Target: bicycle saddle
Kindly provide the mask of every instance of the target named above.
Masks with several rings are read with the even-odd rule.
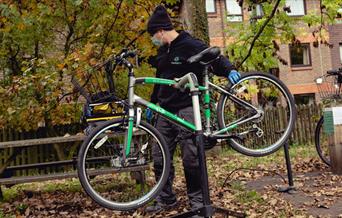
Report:
[[[220,49],[217,47],[210,47],[206,49],[195,55],[190,57],[187,61],[190,64],[197,63],[199,62],[200,64],[205,65],[210,63],[219,57],[220,53]]]

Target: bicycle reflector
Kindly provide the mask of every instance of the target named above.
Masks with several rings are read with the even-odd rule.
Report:
[[[316,84],[322,84],[323,83],[323,79],[320,77],[318,78],[316,78]]]

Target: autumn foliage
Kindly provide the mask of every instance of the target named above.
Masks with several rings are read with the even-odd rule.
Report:
[[[0,100],[0,128],[15,128],[21,130],[35,129],[41,125],[65,124],[78,121],[80,108],[79,104],[74,104],[77,95],[71,95],[73,90],[70,81],[70,76],[75,73],[77,74],[96,73],[95,65],[100,63],[126,46],[146,28],[146,22],[154,7],[161,1],[125,0],[93,0],[23,1],[5,0],[0,2]],[[146,61],[148,56],[154,53],[156,49],[152,47],[148,34],[142,34],[130,47],[139,50],[140,66],[137,70],[137,75],[154,75]],[[125,89],[125,72],[115,74],[116,83],[120,95],[124,95]],[[142,89],[142,95],[147,95],[150,89]],[[169,0],[170,4],[177,2]]]

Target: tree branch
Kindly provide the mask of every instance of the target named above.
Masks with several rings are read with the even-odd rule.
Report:
[[[264,30],[267,25],[274,16],[276,12],[281,0],[277,0],[277,1],[270,15],[259,30],[258,32],[253,39],[253,40],[249,49],[248,53],[241,63],[236,67],[239,68],[240,68],[244,62],[248,59],[251,54],[256,41],[260,36]]]
[[[99,57],[101,57],[104,51],[104,49],[108,42],[108,38],[110,33],[114,27],[115,24],[118,18],[121,6],[122,6],[123,0],[120,0],[116,15],[114,20],[111,24],[111,25],[105,35],[104,41],[99,54]]]

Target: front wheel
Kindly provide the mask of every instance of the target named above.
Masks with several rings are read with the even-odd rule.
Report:
[[[96,202],[102,206],[110,209],[126,211],[135,209],[142,206],[152,200],[158,195],[168,178],[170,166],[170,155],[164,139],[158,131],[148,123],[141,121],[139,125],[134,124],[130,149],[128,156],[124,151],[125,138],[128,127],[127,120],[123,119],[111,120],[97,126],[85,140],[79,150],[77,166],[80,182],[86,193]]]
[[[322,161],[329,166],[330,166],[331,162],[330,163],[329,148],[327,138],[326,134],[325,136],[323,130],[324,117],[322,115],[316,126],[315,133],[315,146],[318,154]]]
[[[224,129],[231,125],[232,129],[228,130],[227,134],[231,134],[238,137],[229,139],[229,143],[234,149],[243,154],[256,157],[270,154],[278,150],[289,138],[292,132],[296,118],[296,111],[293,97],[286,86],[277,78],[270,74],[253,72],[244,74],[239,82],[230,88],[230,93],[247,103],[243,105],[225,93],[221,93],[217,109],[218,120],[220,129]],[[245,120],[257,114],[260,116],[247,122],[240,124]]]

